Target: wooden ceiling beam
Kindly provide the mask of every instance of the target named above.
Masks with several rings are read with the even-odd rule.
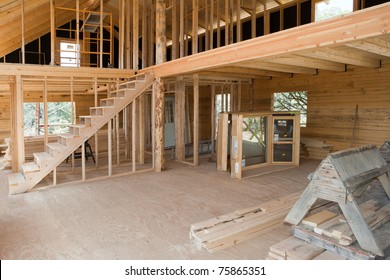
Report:
[[[285,65],[274,63],[267,62],[262,60],[255,60],[247,62],[246,62],[235,65],[238,66],[246,68],[259,69],[264,70],[281,72],[288,73],[298,74],[313,75],[317,74],[317,70],[309,68],[296,66]]]
[[[248,68],[233,66],[226,66],[228,67],[224,67],[213,69],[207,70],[211,72],[226,73],[234,75],[234,74],[238,74],[246,76],[253,76],[251,77],[257,76],[278,77],[288,77],[292,76],[288,73],[275,71],[264,70],[258,69]]]
[[[376,54],[388,57],[390,57],[390,42],[379,38],[371,38],[373,39],[368,39],[347,44],[346,45],[350,47]]]
[[[342,50],[331,48],[320,48],[310,51],[301,52],[300,55],[307,57],[316,58],[336,62],[358,66],[373,68],[380,68],[380,60],[366,57],[356,52],[350,52]]]
[[[295,55],[288,55],[286,56],[282,56],[273,58],[265,59],[265,61],[281,64],[293,66],[305,67],[310,68],[325,70],[340,72],[346,71],[345,70],[345,64],[340,63],[326,60],[308,57],[306,57]]]

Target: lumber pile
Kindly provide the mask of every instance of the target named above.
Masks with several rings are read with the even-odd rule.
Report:
[[[333,238],[341,245],[350,245],[357,240],[356,239],[351,228],[345,219],[344,215],[340,214],[333,217],[316,225],[312,225],[313,231],[318,234]],[[386,204],[386,205],[382,207],[378,207],[377,201],[371,200],[361,204],[359,208],[362,213],[363,217],[367,223],[371,230],[373,230],[390,221],[390,204]],[[310,225],[311,224],[305,223],[305,218],[302,222],[302,224]],[[307,219],[311,220],[311,216],[306,218]]]
[[[262,204],[254,207],[234,211],[234,212],[216,217],[208,220],[191,225],[190,230],[190,237],[195,243],[199,249],[204,248],[210,252],[214,252],[244,241],[260,234],[277,224],[282,223],[284,218],[301,194],[297,192]]]
[[[381,146],[380,150],[382,157],[387,161],[385,162],[390,163],[390,140],[388,140]]]
[[[305,155],[310,158],[312,159],[316,159],[321,160],[327,157],[329,153],[330,153],[332,149],[332,145],[327,144],[326,145],[324,140],[317,139],[311,138],[301,138],[300,141],[302,145],[303,143],[303,150],[305,150]]]
[[[266,259],[269,260],[310,260],[318,256],[323,253],[325,249],[309,243],[302,240],[293,236],[292,236],[270,247],[270,250]]]

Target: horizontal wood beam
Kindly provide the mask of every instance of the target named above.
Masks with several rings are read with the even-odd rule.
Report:
[[[208,70],[211,72],[222,73],[226,73],[239,76],[245,75],[246,76],[264,76],[271,77],[269,76],[284,77],[290,77],[291,75],[287,73],[282,72],[265,70],[248,68],[233,66],[226,66],[228,67],[224,67]]]
[[[116,78],[126,78],[135,75],[135,71],[130,69],[123,70],[119,69],[107,68],[98,68],[82,67],[78,68],[64,67],[53,66],[43,65],[25,65],[9,63],[0,63],[0,75],[22,75],[45,76],[63,76],[72,77],[70,76],[79,77],[89,77]]]
[[[347,46],[362,50],[376,54],[385,56],[390,57],[390,42],[379,38],[371,38],[373,39],[368,39],[347,44],[346,43]]]
[[[235,65],[238,66],[247,68],[258,69],[273,71],[289,73],[298,74],[314,75],[317,74],[317,70],[315,69],[297,66],[283,65],[275,63],[272,63],[260,60],[254,60],[252,61],[246,62]]]
[[[211,50],[179,59],[155,66],[147,68],[140,72],[154,72],[155,76],[160,77],[166,77],[196,72],[217,67],[229,65],[261,58],[269,58],[291,53],[297,54],[298,52],[315,50],[319,47],[328,47],[341,45],[353,42],[357,39],[366,39],[390,33],[390,3],[386,3],[381,5],[358,11],[342,17],[326,21],[318,22],[293,28],[280,32]]]
[[[359,53],[351,51],[347,51],[330,48],[317,48],[319,49],[303,52],[299,55],[315,58],[348,64],[365,67],[376,68],[380,68],[380,60],[373,58],[364,56]]]

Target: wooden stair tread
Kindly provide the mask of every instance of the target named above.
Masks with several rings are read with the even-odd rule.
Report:
[[[34,172],[36,172],[40,170],[39,166],[34,162],[26,162],[28,163],[23,163],[21,166],[21,168],[24,174]]]
[[[39,161],[52,160],[53,158],[49,153],[45,152],[40,152],[38,153],[33,153],[34,157],[38,159]]]
[[[19,184],[19,183],[23,183],[25,182],[25,178],[22,173],[18,172],[20,173],[13,173],[8,175],[8,180],[9,186],[15,186]]]
[[[47,143],[46,146],[49,147],[49,148],[54,150],[59,149],[65,149],[66,147],[60,143],[58,142],[54,142],[52,143]]]

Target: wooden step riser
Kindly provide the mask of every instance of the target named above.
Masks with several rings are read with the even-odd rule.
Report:
[[[69,133],[75,135],[75,136],[79,136],[80,135],[80,131],[83,129],[79,127],[69,127]]]
[[[109,106],[115,106],[115,100],[113,99],[111,100],[100,100],[100,106],[104,107]]]
[[[41,169],[47,167],[47,166],[50,162],[51,160],[48,159],[44,160],[39,160],[34,154],[34,161]]]

